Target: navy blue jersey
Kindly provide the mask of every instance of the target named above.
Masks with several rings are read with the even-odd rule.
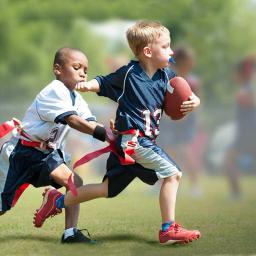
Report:
[[[138,61],[131,61],[127,66],[123,66],[115,72],[105,76],[97,76],[96,79],[100,86],[100,91],[98,95],[107,97],[118,103],[118,109],[117,107],[115,126],[117,130],[122,131],[133,129],[138,129],[143,132],[147,137],[154,138],[160,133],[158,128],[163,108],[164,97],[169,80],[175,76],[174,72],[168,68],[160,69],[154,74],[152,78],[149,78],[145,71],[141,67]]]

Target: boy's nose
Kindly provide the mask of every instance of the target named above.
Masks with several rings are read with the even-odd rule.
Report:
[[[81,72],[80,74],[80,78],[81,77],[85,78],[86,76],[87,75],[83,72]]]

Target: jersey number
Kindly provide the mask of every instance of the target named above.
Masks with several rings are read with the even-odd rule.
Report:
[[[154,130],[151,125],[151,112],[149,110],[145,110],[141,113],[143,113],[145,122],[145,135],[151,137],[156,136],[160,133],[159,132],[158,128],[155,128]],[[158,109],[153,112],[153,117],[156,122],[157,126],[158,127],[161,117],[162,110],[160,109]]]

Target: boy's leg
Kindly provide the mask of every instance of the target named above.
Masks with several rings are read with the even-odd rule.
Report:
[[[83,235],[81,231],[77,229],[78,218],[79,214],[79,209],[80,209],[79,205],[74,205],[65,207],[65,230],[61,240],[62,243],[93,243],[94,241],[87,237]],[[52,216],[57,214],[62,211],[60,210],[49,207],[48,200],[51,199],[55,201],[61,197],[61,193],[55,189],[47,189],[44,195],[43,203],[39,209],[35,214],[34,223],[36,227],[41,227],[47,217]],[[77,187],[82,186],[82,180],[77,174],[73,174],[69,168],[65,164],[61,164],[50,173],[50,177],[58,184],[66,187],[68,192],[68,179],[72,173],[73,175],[73,181]]]
[[[72,177],[74,178],[74,182],[77,187],[78,196],[74,197],[70,191],[68,191],[65,197],[65,202],[63,199],[62,208],[67,209],[66,216],[66,228],[76,227],[78,218],[79,208],[78,203],[94,199],[100,197],[107,197],[108,193],[108,178],[103,183],[97,184],[91,184],[82,186],[82,181],[80,177],[76,174]],[[63,195],[55,189],[51,189],[46,192],[43,202],[39,210],[35,215],[35,226],[41,227],[46,218],[56,214],[62,210],[56,208],[56,200]],[[51,172],[51,176],[55,182],[61,185],[66,187],[68,189],[68,179],[72,173],[68,167],[64,164],[62,164],[55,169],[55,170]]]
[[[174,221],[175,219],[175,209],[177,192],[179,184],[180,178],[181,180],[182,173],[179,173],[175,175],[170,177],[164,178],[161,187],[159,197],[160,208],[162,219],[162,223],[166,223],[170,221]]]
[[[152,170],[150,171],[154,171],[158,178],[163,180],[159,196],[160,208],[162,219],[162,230],[159,231],[159,239],[161,244],[172,243],[186,243],[198,239],[200,236],[200,232],[196,230],[191,230],[193,231],[183,229],[181,226],[175,223],[175,208],[177,192],[181,176],[181,172],[179,168],[175,162],[160,148],[153,142],[144,138],[138,138],[139,144],[136,146],[134,155],[133,156],[138,163],[145,168],[143,176],[141,173],[138,177],[142,180],[146,182],[146,176],[149,171],[145,169],[147,168]]]
[[[75,198],[70,191],[65,196],[63,195],[55,189],[52,190],[51,193],[57,195],[57,199],[53,196],[45,196],[46,202],[43,207],[43,216],[44,220],[51,216],[53,212],[54,213],[63,208],[83,202],[91,200],[98,198],[114,197],[124,190],[136,176],[132,170],[126,170],[130,167],[121,166],[117,157],[112,154],[107,163],[111,163],[111,169],[108,170],[104,178],[102,183],[96,184],[90,184],[82,186],[77,189],[78,194]],[[114,161],[117,163],[113,165]]]
[[[64,201],[65,205],[71,205],[87,201],[98,198],[111,198],[116,196],[126,188],[136,176],[134,172],[131,167],[121,165],[118,159],[115,155],[111,153],[108,159],[107,164],[107,172],[104,177],[103,182],[99,184],[88,184],[81,187],[77,189],[78,193],[78,197],[74,197],[69,191],[65,197]]]
[[[52,178],[54,182],[62,186],[65,186],[67,190],[68,188],[68,179],[72,173],[70,169],[64,164],[61,164],[50,173],[50,177]],[[70,209],[67,209],[66,215],[66,219],[65,228],[76,227],[77,223],[78,216],[79,210],[79,206],[77,206]],[[44,198],[43,202],[37,213],[35,214],[34,223],[36,227],[40,227],[42,226],[44,222],[44,218],[41,217],[42,212],[42,208],[45,204],[47,200],[46,200],[50,193],[50,196],[59,197],[61,193],[58,194],[57,191],[53,196],[53,192],[49,191],[48,192],[48,188],[44,194],[43,193]],[[77,186],[81,186],[83,181],[79,182],[77,178],[75,182]],[[51,215],[54,215],[62,211],[56,211],[51,213]]]
[[[68,187],[68,178],[69,178],[72,173],[73,175],[73,181],[77,188],[83,185],[83,182],[81,178],[77,174],[73,174],[69,168],[64,164],[62,164],[57,168],[51,172],[50,176],[52,177],[55,182],[65,187],[67,192],[68,192],[69,188]],[[72,227],[77,227],[78,219],[80,208],[79,204],[77,205],[69,206],[65,207],[65,229],[74,228]]]
[[[175,209],[177,192],[180,180],[182,175],[180,172],[175,175],[170,177],[164,178],[162,184],[159,197],[160,207],[162,219],[162,230],[159,231],[159,238],[160,244],[187,243],[196,240],[200,237],[200,232],[196,230],[187,230],[183,228],[179,225],[175,223]]]
[[[71,192],[69,192],[66,194],[64,202],[65,206],[70,206],[76,204],[80,204],[78,203],[84,202],[98,198],[104,198],[108,197],[108,179],[106,178],[102,183],[96,184],[90,184],[84,185],[80,187],[77,189],[78,195],[75,197],[73,196]]]

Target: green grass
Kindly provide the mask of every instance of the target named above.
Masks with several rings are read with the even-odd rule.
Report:
[[[239,201],[230,201],[226,182],[222,177],[203,177],[202,182],[204,193],[202,198],[193,199],[188,194],[188,182],[186,176],[182,181],[177,201],[176,221],[182,223],[185,227],[199,229],[202,233],[201,239],[187,245],[173,246],[159,246],[158,241],[158,230],[161,223],[158,204],[158,196],[150,187],[138,181],[134,182],[123,194],[113,199],[100,199],[82,204],[79,224],[79,228],[87,228],[93,237],[100,242],[96,245],[61,245],[59,240],[63,231],[64,215],[57,216],[47,221],[42,229],[35,229],[32,224],[33,211],[40,205],[42,188],[38,189],[30,188],[26,191],[14,209],[0,218],[0,234],[1,256],[14,255],[84,255],[109,255],[113,256],[138,255],[220,255],[256,255],[256,193],[255,185],[256,177],[246,177],[242,178],[243,198]]]

